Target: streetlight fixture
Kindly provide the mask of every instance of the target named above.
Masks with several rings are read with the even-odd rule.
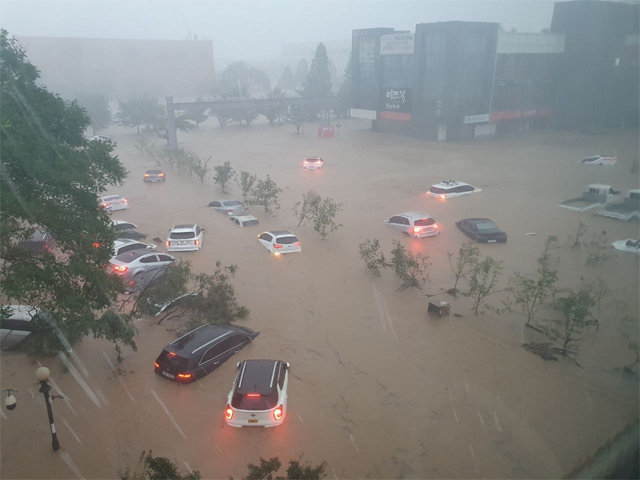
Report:
[[[51,388],[47,380],[49,379],[50,373],[49,369],[43,366],[38,368],[35,373],[36,379],[40,382],[40,387],[39,391],[43,394],[45,401],[49,421],[52,435],[52,445],[53,451],[59,450],[60,446],[57,437],[49,393]],[[52,399],[60,396],[54,395],[50,398]]]

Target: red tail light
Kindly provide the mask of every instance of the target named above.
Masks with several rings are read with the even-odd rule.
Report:
[[[128,269],[128,267],[127,266],[119,265],[112,265],[112,269],[115,273],[120,274],[124,274]]]
[[[422,231],[424,229],[421,227],[413,227],[412,230],[414,233],[418,233]]]
[[[92,245],[95,248],[100,248],[102,246],[101,243],[97,242],[93,242]]]
[[[234,413],[232,408],[228,405],[225,411],[225,417],[227,420],[231,420],[233,417]]]
[[[172,357],[175,357],[177,354],[173,352],[168,352],[168,355]]]
[[[301,246],[301,242],[299,240],[295,245],[299,247]]]
[[[188,380],[192,378],[192,374],[188,373],[180,373],[176,375],[178,376],[177,377],[182,380]]]
[[[435,229],[439,229],[439,225],[436,223],[434,223],[433,226]]]
[[[233,213],[233,210],[226,210],[226,213],[231,214],[229,213]]]
[[[274,410],[273,414],[275,420],[281,420],[283,415],[283,407],[284,406],[280,405]]]
[[[283,248],[283,245],[281,244],[274,244],[274,248],[279,249]]]
[[[127,203],[129,202],[125,199],[122,199],[122,203]]]
[[[171,242],[169,241],[167,241],[166,244],[167,247],[171,246]]]
[[[246,396],[249,398],[259,398],[261,395],[258,393],[248,393]]]
[[[194,240],[195,247],[196,246],[200,245],[199,244],[199,240],[198,239]]]
[[[160,368],[160,364],[159,366],[158,362],[154,362],[155,369],[156,368]]]

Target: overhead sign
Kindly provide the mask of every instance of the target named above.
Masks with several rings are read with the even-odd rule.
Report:
[[[388,34],[380,36],[380,55],[412,55],[414,52],[414,34],[410,33],[405,33],[401,34]]]
[[[399,112],[410,113],[411,109],[410,96],[410,90],[407,88],[387,88],[383,90],[383,96],[381,104],[381,110]]]
[[[490,114],[481,114],[479,115],[469,115],[464,117],[464,124],[486,123],[490,121]]]

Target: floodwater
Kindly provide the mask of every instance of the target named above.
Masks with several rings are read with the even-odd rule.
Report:
[[[117,154],[131,172],[124,185],[107,192],[125,194],[132,208],[112,215],[136,223],[149,239],[165,239],[172,224],[197,222],[207,229],[201,252],[176,254],[191,261],[196,271],[212,271],[217,260],[240,267],[234,281],[239,302],[252,312],[240,323],[261,332],[260,337],[216,371],[192,385],[178,385],[153,374],[153,362],[163,346],[174,338],[178,323],[156,325],[151,318],[136,321],[138,352],[124,349],[124,360],[118,365],[111,344],[89,338],[76,347],[77,359],[39,359],[51,369],[54,389],[66,398],[53,401],[61,451],[52,453],[45,409],[33,375],[39,364],[18,353],[2,354],[2,388],[17,388],[18,407],[0,417],[3,478],[112,478],[127,468],[135,470],[143,450],[173,459],[185,472],[198,469],[205,478],[240,478],[247,473],[246,465],[273,456],[327,464],[328,478],[557,478],[568,472],[638,416],[638,382],[620,375],[620,368],[636,359],[627,343],[638,338],[639,256],[610,249],[610,241],[639,237],[638,225],[555,207],[558,202],[580,195],[587,183],[605,183],[623,191],[637,186],[638,137],[632,132],[588,136],[570,132],[543,132],[462,144],[441,144],[371,132],[366,121],[345,121],[335,139],[318,139],[313,125],[299,136],[292,125],[218,128],[211,120],[192,133],[178,132],[181,146],[219,164],[229,160],[236,171],[247,170],[263,177],[268,173],[283,190],[280,209],[271,217],[255,206],[250,209],[262,224],[242,229],[205,206],[215,198],[241,198],[237,184],[225,196],[209,178],[208,185],[168,168],[167,184],[142,184],[142,173],[155,164],[135,149],[135,131],[115,129],[105,132],[118,142]],[[481,253],[505,262],[500,289],[515,272],[533,274],[547,235],[557,235],[559,246],[555,251],[561,286],[576,288],[581,280],[603,280],[609,289],[600,306],[598,331],[586,331],[577,345],[578,361],[546,361],[520,347],[523,342],[536,341],[520,314],[487,310],[474,317],[469,298],[448,296],[454,280],[446,257],[466,240],[453,222],[472,216],[489,216],[510,236],[507,244],[480,245]],[[291,362],[286,423],[275,429],[234,429],[225,425],[222,417],[237,361],[247,358],[276,358]],[[368,275],[357,249],[366,238],[378,238],[387,253],[395,238],[411,251],[430,255],[430,283],[423,289],[397,290],[401,282],[388,270],[379,279]],[[344,204],[338,221],[345,225],[323,241],[311,226],[297,229],[292,206],[310,189]],[[383,225],[384,218],[409,209],[429,213],[443,226],[440,238],[409,239]],[[302,239],[303,253],[273,257],[255,240],[262,230],[290,228]],[[585,265],[587,250],[568,247],[580,221],[587,225],[586,241],[606,230],[608,258],[593,267]],[[461,179],[482,188],[482,192],[442,202],[424,195],[429,185],[447,179]],[[579,159],[594,154],[618,155],[618,166],[582,166]],[[451,302],[452,316],[437,319],[426,314],[428,300]],[[304,173],[300,164],[306,155],[324,156],[325,170]],[[503,291],[486,299],[494,307],[502,307],[508,293]]]

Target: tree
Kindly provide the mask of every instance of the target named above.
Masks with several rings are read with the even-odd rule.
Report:
[[[380,269],[388,266],[383,253],[382,253],[378,239],[368,239],[359,245],[359,249],[360,255],[367,267],[368,271],[377,277],[380,277]]]
[[[129,100],[119,102],[119,112],[117,116],[119,123],[126,127],[136,127],[139,135],[140,133],[140,126],[144,125],[147,130],[152,130],[153,128],[164,124],[164,109],[158,102],[158,100],[149,96],[137,96]]]
[[[314,225],[314,230],[318,232],[323,240],[327,238],[327,234],[343,225],[335,223],[335,218],[337,214],[341,209],[341,204],[336,203],[333,199],[327,197],[323,198],[311,191],[303,195],[303,202],[297,202],[294,208],[294,212],[299,219],[298,227],[312,221]]]
[[[119,280],[107,275],[104,266],[111,256],[115,234],[108,214],[99,208],[96,195],[105,191],[107,186],[121,183],[127,172],[114,154],[112,142],[90,142],[83,135],[90,121],[85,112],[76,102],[67,102],[38,84],[39,74],[15,39],[10,39],[6,30],[0,30],[0,97],[3,101],[0,113],[0,279],[2,302],[35,306],[51,313],[52,322],[33,325],[38,330],[31,335],[26,346],[41,354],[52,354],[75,343],[88,334],[135,347],[134,330],[127,318],[116,315],[111,311],[121,284]],[[18,242],[29,238],[36,228],[47,231],[56,239],[57,247],[53,252],[34,257],[28,250],[16,246]]]
[[[141,457],[143,463],[144,471],[140,473],[136,472],[132,473],[127,470],[119,474],[120,480],[200,480],[201,478],[199,471],[183,475],[180,474],[176,463],[165,457],[154,457],[151,450],[147,455],[143,450]]]
[[[539,276],[534,279],[516,273],[512,281],[513,285],[512,292],[515,304],[520,306],[522,312],[526,319],[526,325],[531,325],[538,310],[548,296],[554,289],[557,279],[557,271],[550,269],[550,250],[553,244],[558,239],[554,236],[549,236],[546,241],[542,256],[537,260],[540,265],[537,271]]]
[[[589,326],[598,325],[598,321],[593,315],[592,309],[596,304],[596,299],[592,292],[587,288],[583,286],[579,291],[568,290],[564,296],[557,298],[555,305],[556,310],[563,314],[560,323],[559,335],[563,343],[561,352],[565,355],[569,354],[567,348],[570,343],[576,340],[576,336]]]
[[[262,94],[271,90],[271,86],[269,78],[267,74],[243,62],[234,62],[225,69],[221,76],[217,86],[218,93],[227,97],[249,97],[253,94]]]
[[[323,97],[329,95],[331,92],[331,85],[330,74],[328,66],[328,58],[326,49],[323,43],[320,43],[316,49],[315,55],[312,61],[311,66],[307,75],[303,90],[302,95],[306,97]]]
[[[239,180],[238,185],[240,186],[244,202],[248,204],[251,193],[258,179],[256,175],[251,173],[247,171],[241,171]]]
[[[262,109],[260,113],[264,115],[268,120],[271,126],[277,120],[282,118],[285,112],[285,106],[267,106]],[[269,94],[269,98],[273,99],[284,98],[284,93],[278,86]]]
[[[214,181],[216,184],[220,184],[223,193],[227,193],[226,191],[226,187],[231,180],[235,175],[235,170],[230,166],[230,161],[226,161],[223,165],[218,165],[214,167],[215,174]]]
[[[353,98],[352,67],[352,55],[350,51],[349,59],[345,69],[342,82],[337,95],[337,114],[340,116],[346,117],[353,102]]]
[[[301,59],[298,64],[295,72],[294,77],[297,89],[303,87],[307,77],[309,69],[307,61],[305,59]]]
[[[250,194],[247,202],[251,205],[262,205],[265,213],[272,213],[273,210],[280,208],[279,201],[279,195],[282,191],[271,178],[268,174],[265,180],[257,180],[255,185]]]
[[[196,124],[196,128],[199,128],[200,123],[204,122],[208,118],[206,114],[208,108],[200,105],[192,105],[185,111],[184,117],[186,120],[194,122]],[[199,98],[195,101],[199,103],[203,102],[203,98]]]
[[[273,474],[277,472],[281,467],[281,463],[278,457],[273,457],[267,460],[260,458],[260,465],[248,464],[249,474],[244,480],[319,480],[326,477],[326,463],[324,462],[314,467],[309,464],[302,463],[301,460],[291,460],[287,469],[287,477],[278,476],[274,477]]]
[[[430,265],[429,256],[421,253],[411,254],[398,240],[393,241],[394,248],[391,251],[391,258],[389,266],[393,268],[397,276],[403,281],[400,290],[411,287],[419,288],[428,281],[428,272],[427,270]]]
[[[84,108],[90,120],[90,123],[94,136],[98,130],[101,130],[107,127],[111,124],[111,114],[107,100],[101,95],[90,95],[79,100],[79,104]]]
[[[485,299],[495,291],[498,279],[502,271],[502,262],[498,261],[491,257],[487,256],[482,260],[474,263],[469,281],[469,290],[463,295],[472,297],[474,302],[473,304],[474,314],[477,315],[480,306]]]
[[[460,279],[464,278],[468,273],[478,258],[480,253],[478,247],[470,243],[465,243],[460,246],[457,257],[454,261],[454,255],[451,251],[447,253],[448,257],[449,265],[455,277],[454,285],[448,292],[455,296],[457,293],[457,285]]]
[[[290,67],[289,66],[285,66],[279,79],[277,85],[281,90],[286,91],[293,91],[296,87],[296,82],[294,76]]]

